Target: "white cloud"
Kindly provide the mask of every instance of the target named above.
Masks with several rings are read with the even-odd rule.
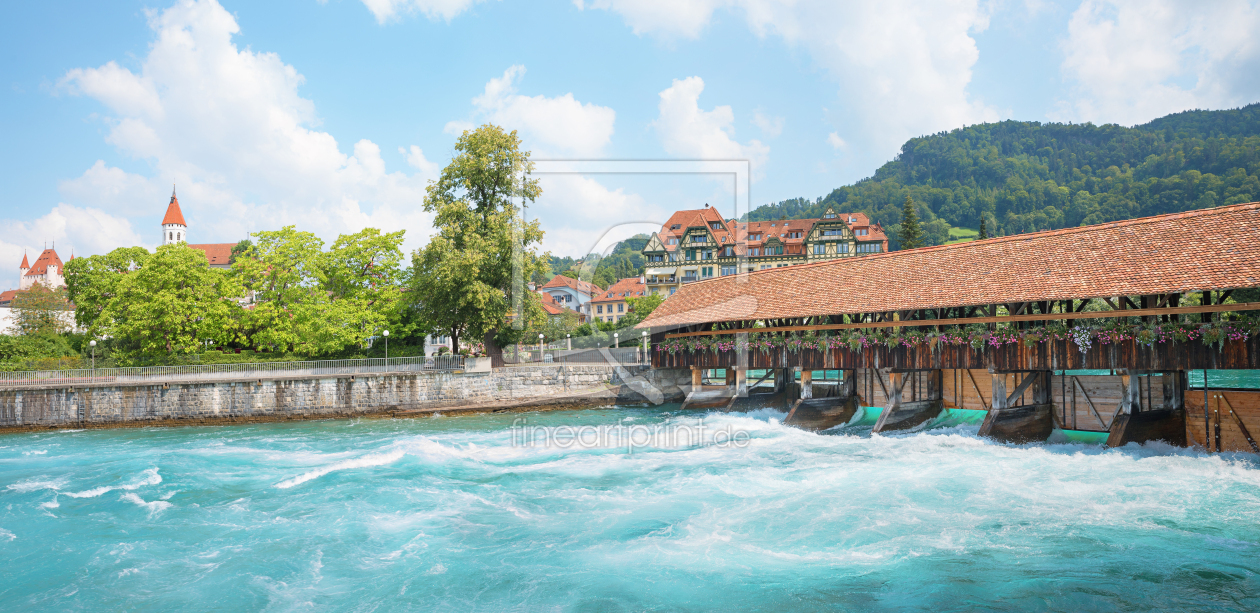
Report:
[[[362,0],[363,3],[380,23],[385,23],[405,13],[420,13],[430,20],[442,20],[449,21],[481,0]]]
[[[770,149],[755,139],[743,145],[734,139],[734,114],[730,106],[718,106],[709,112],[699,108],[699,97],[705,87],[701,77],[695,76],[681,80],[675,79],[670,87],[660,93],[659,116],[654,124],[665,150],[673,155],[704,160],[750,160],[756,176],[757,169],[765,163]]]
[[[82,255],[107,252],[119,246],[143,245],[150,247],[155,245],[160,235],[156,227],[151,234],[151,240],[147,241],[135,232],[126,218],[112,215],[96,208],[82,208],[62,203],[45,215],[30,221],[2,220],[7,231],[0,241],[0,288],[18,288],[18,268],[24,252],[32,263],[46,245],[55,247],[63,261],[68,261],[72,255]]]
[[[606,235],[613,240],[620,240],[641,232],[646,233],[657,231],[668,215],[660,206],[650,204],[637,194],[628,192],[624,188],[610,189],[594,178],[572,174],[542,174],[539,178],[543,196],[529,207],[529,218],[541,217],[546,233],[543,244],[544,249],[561,256],[567,255],[578,257],[600,247],[599,238]]]
[[[839,136],[837,132],[831,132],[827,138],[827,143],[836,149],[841,149],[846,147],[847,143]]]
[[[846,140],[861,140],[860,148],[880,161],[896,151],[907,138],[973,123],[1000,119],[1000,114],[969,95],[967,89],[979,53],[972,34],[988,28],[988,16],[978,0],[944,0],[937,2],[894,0],[882,2],[819,0],[655,0],[644,2],[626,0],[599,0],[577,4],[581,8],[601,8],[617,12],[636,33],[672,37],[696,38],[718,9],[726,8],[742,14],[749,28],[759,36],[777,35],[790,44],[806,47],[817,64],[843,86],[837,92],[846,114],[856,116],[861,127],[845,134]]]
[[[614,130],[616,112],[611,108],[580,102],[570,93],[555,97],[537,96],[530,97],[516,93],[516,87],[525,74],[525,66],[515,65],[506,70],[502,77],[491,79],[486,85],[483,93],[472,100],[477,119],[520,131],[527,148],[546,155],[597,156],[610,144]],[[447,124],[446,132],[457,134],[471,126],[473,122],[453,121]]]
[[[1249,104],[1260,96],[1260,45],[1254,33],[1260,29],[1260,10],[1255,3],[1240,0],[1196,3],[1175,2],[1167,0],[1086,0],[1072,15],[1062,47],[1065,57],[1062,66],[1063,74],[1077,85],[1072,100],[1063,100],[1056,118],[1111,123],[1133,124],[1145,122],[1168,113],[1193,108],[1220,108]]]
[[[171,182],[178,183],[180,200],[193,242],[233,241],[244,237],[248,232],[295,224],[327,239],[369,225],[387,230],[408,229],[406,247],[420,246],[431,231],[431,218],[420,209],[426,182],[438,171],[415,146],[405,156],[418,173],[388,172],[377,144],[363,139],[354,144],[352,154],[344,154],[333,136],[310,127],[319,120],[313,103],[297,91],[305,78],[274,54],[237,48],[231,38],[240,31],[235,19],[214,0],[182,0],[169,9],[149,15],[155,39],[136,73],[111,61],[101,67],[70,70],[60,82],[62,90],[96,99],[109,109],[107,140],[126,154],[150,163],[153,176],[134,175],[98,162],[77,178],[61,183],[62,195],[76,203],[97,207],[111,214],[163,214]]]
[[[752,123],[757,127],[769,138],[774,138],[778,136],[782,133],[785,122],[784,117],[769,117],[765,115],[760,111],[755,111]]]

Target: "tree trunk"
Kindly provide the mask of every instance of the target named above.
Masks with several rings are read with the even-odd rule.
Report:
[[[487,332],[483,338],[483,344],[485,355],[489,356],[492,360],[491,367],[502,367],[506,366],[502,349],[495,340],[498,330],[496,329]]]
[[[457,328],[452,327],[450,335],[451,341],[451,351],[453,355],[458,355],[459,351],[459,338]]]

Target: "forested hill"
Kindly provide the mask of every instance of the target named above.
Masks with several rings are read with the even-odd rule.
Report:
[[[871,177],[812,201],[800,198],[760,207],[748,214],[751,220],[818,217],[831,205],[839,212],[863,211],[895,233],[906,194],[915,200],[931,245],[947,241],[949,226],[977,228],[983,215],[989,234],[998,235],[1058,228],[1260,200],[1260,103],[1234,110],[1181,112],[1130,128],[1115,125],[1067,124],[1009,121],[978,125],[909,140],[895,160],[885,164]]]

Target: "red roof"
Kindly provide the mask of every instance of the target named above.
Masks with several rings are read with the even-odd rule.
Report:
[[[881,226],[872,223],[864,213],[836,214],[836,219],[803,219],[744,222],[723,219],[716,209],[710,207],[703,209],[676,211],[664,225],[659,233],[667,251],[674,251],[680,245],[669,245],[669,239],[680,239],[691,227],[706,227],[714,240],[717,248],[734,244],[737,255],[745,255],[744,247],[761,248],[771,237],[776,238],[785,245],[784,253],[790,255],[803,253],[803,243],[815,224],[821,222],[842,221],[856,233],[860,230],[865,230],[867,234],[854,237],[860,242],[884,242],[885,251],[887,238]],[[757,238],[748,241],[749,234]]]
[[[715,278],[683,285],[645,320],[640,326],[670,326],[721,321],[791,318],[815,316],[1128,295],[1147,295],[1260,286],[1260,203],[1251,203],[1109,223],[858,257],[843,258]]]
[[[0,293],[0,306],[5,306],[9,305],[19,292],[21,290],[8,290]]]
[[[34,264],[25,274],[29,276],[38,276],[46,274],[48,267],[53,265],[57,268],[59,273],[64,273],[63,268],[63,264],[56,252],[52,249],[45,249],[41,254]],[[24,262],[26,260],[24,255]]]
[[[588,282],[574,279],[561,275],[557,275],[539,289],[564,287],[568,287],[591,296],[597,295],[604,291],[598,286]]]
[[[622,301],[628,298],[641,297],[645,295],[645,285],[642,278],[637,276],[622,279],[611,286],[608,290],[598,297],[592,300],[592,302],[601,302]]]
[[[191,244],[187,246],[205,252],[208,261],[211,266],[227,266],[230,262],[231,250],[237,243],[222,243],[220,244]]]
[[[20,269],[27,269],[31,266],[29,266],[27,255],[24,251],[23,259],[20,266]]]
[[[172,224],[187,225],[184,219],[176,196],[173,191],[168,208],[162,221],[162,225]]]

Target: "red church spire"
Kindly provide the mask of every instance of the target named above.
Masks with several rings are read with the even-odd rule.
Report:
[[[30,267],[28,261],[28,259],[26,254],[24,251],[23,259],[20,266],[20,269],[29,269]]]
[[[162,225],[172,224],[187,225],[184,219],[173,187],[172,195],[165,215],[162,222]]]

